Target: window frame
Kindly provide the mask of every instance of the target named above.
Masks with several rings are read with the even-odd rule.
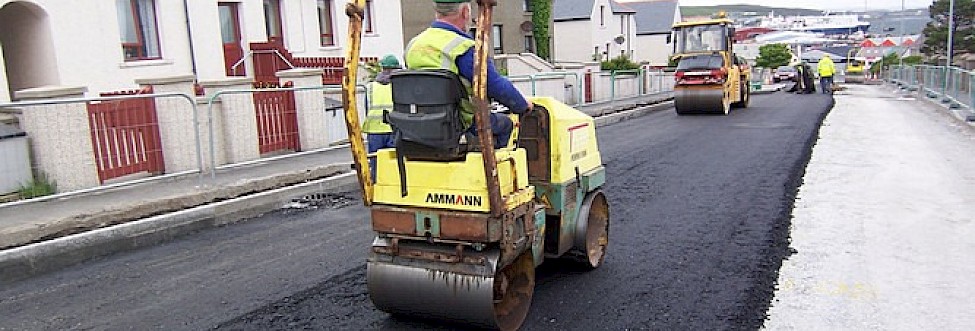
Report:
[[[369,34],[375,34],[374,24],[373,5],[373,0],[366,0],[363,12],[364,12],[363,21],[363,32]]]
[[[604,5],[600,5],[600,27],[605,27],[605,7]]]
[[[492,27],[492,46],[493,54],[504,54],[503,35],[503,24],[494,24]]]
[[[162,52],[161,41],[159,35],[158,10],[155,0],[121,0],[129,2],[129,14],[134,26],[129,26],[135,33],[136,43],[126,42],[124,34],[120,30],[120,43],[122,48],[123,58],[124,62],[131,62],[163,59]],[[139,13],[138,1],[147,1],[152,7],[152,24],[155,36],[155,47],[158,51],[158,55],[152,56],[148,55],[149,48],[146,41],[145,31],[139,28],[146,25]],[[127,49],[134,48],[139,56],[131,57],[127,56]],[[120,26],[125,24],[127,22],[119,22]],[[117,12],[122,8],[116,8]]]
[[[319,31],[320,34],[319,39],[321,47],[333,47],[338,45],[335,37],[335,29],[333,8],[334,3],[333,0],[318,0]],[[328,24],[331,25],[327,27],[329,33],[325,33],[326,27],[322,24],[324,23],[322,19],[323,9],[328,17]],[[330,40],[329,44],[324,43],[326,36]]]
[[[274,38],[278,38],[280,42],[284,42],[285,34],[283,24],[281,1],[279,0],[262,0],[262,9],[264,9],[265,29],[269,42]],[[264,5],[270,3],[274,9],[276,15],[270,18],[274,20],[276,28],[274,32],[278,35],[272,35],[272,27],[269,23],[268,18],[269,14]]]

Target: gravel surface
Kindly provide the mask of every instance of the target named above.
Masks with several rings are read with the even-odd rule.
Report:
[[[678,116],[670,109],[599,129],[598,138],[610,180],[605,190],[610,199],[612,220],[609,252],[603,267],[589,273],[558,262],[546,262],[539,271],[534,301],[524,330],[679,329],[757,329],[762,326],[782,260],[789,254],[788,231],[793,201],[820,124],[831,107],[833,99],[822,95],[797,96],[778,93],[754,97],[751,108],[735,111],[729,116]],[[310,208],[301,203],[250,221],[200,233],[157,247],[111,256],[64,271],[13,284],[0,284],[0,329],[61,329],[65,328],[128,329],[198,329],[213,328],[233,330],[316,329],[341,330],[376,329],[456,329],[462,326],[395,318],[372,308],[365,286],[365,256],[371,238],[366,211],[357,200],[352,205],[332,204],[337,208]]]
[[[836,106],[825,122],[796,203],[792,232],[792,245],[798,252],[783,263],[778,281],[779,285],[765,327],[770,330],[971,330],[975,324],[975,258],[975,151],[975,128],[960,123],[937,106],[927,107],[923,102],[899,99],[887,87],[854,85],[837,98]]]

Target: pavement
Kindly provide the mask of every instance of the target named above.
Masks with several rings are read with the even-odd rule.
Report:
[[[836,105],[823,124],[794,207],[791,234],[791,246],[796,252],[782,264],[765,330],[968,330],[975,324],[975,265],[971,256],[975,251],[975,146],[975,130],[941,106],[921,99],[899,96],[888,86],[849,85],[847,90],[836,94]]]
[[[274,210],[300,197],[324,192],[356,183],[347,146],[336,147],[286,158],[272,158],[244,165],[219,169],[213,177],[208,174],[195,174],[122,186],[59,198],[0,205],[0,280],[16,280],[51,271],[99,256],[153,245],[202,229],[219,226]],[[597,124],[615,123],[669,106],[673,94],[663,93],[655,95],[627,98],[583,106],[579,109],[597,118]]]

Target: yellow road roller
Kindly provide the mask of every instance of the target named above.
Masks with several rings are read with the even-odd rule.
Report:
[[[733,38],[734,34],[733,21],[720,15],[715,19],[701,21],[676,23],[672,28],[676,41],[674,45],[674,58],[677,63],[675,75],[675,110],[680,115],[695,113],[713,113],[727,115],[732,107],[743,108],[748,106],[750,95],[748,84],[751,73],[746,62],[733,52]]]
[[[444,70],[400,70],[391,76],[393,107],[383,118],[395,129],[395,148],[382,149],[375,153],[376,177],[373,183],[359,125],[354,89],[361,29],[362,0],[352,1],[345,12],[350,16],[349,49],[346,60],[348,70],[343,82],[343,101],[353,157],[375,238],[369,250],[366,277],[370,299],[377,308],[395,315],[447,321],[479,327],[506,330],[517,330],[527,316],[534,291],[535,268],[548,258],[566,258],[592,270],[602,265],[609,240],[610,211],[607,199],[601,189],[607,179],[596,139],[595,121],[591,117],[550,97],[531,98],[534,110],[521,116],[510,115],[517,125],[508,144],[496,150],[489,123],[486,93],[487,41],[491,29],[478,29],[472,99],[458,75]],[[474,101],[477,136],[467,132],[460,123],[459,107],[470,98]],[[491,2],[480,0],[478,25],[490,27]]]
[[[855,52],[855,49],[851,49],[847,56],[847,61],[845,73],[845,83],[856,84],[863,84],[865,81],[865,68],[864,61],[857,59],[852,56],[852,53]]]

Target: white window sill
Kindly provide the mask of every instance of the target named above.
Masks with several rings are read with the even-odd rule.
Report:
[[[377,37],[381,36],[379,34],[375,32],[370,32],[372,33],[363,33],[363,37]]]
[[[172,65],[174,63],[172,60],[162,59],[157,59],[153,60],[140,60],[128,62],[119,63],[119,67],[123,69],[130,68],[156,66]]]
[[[319,50],[323,51],[327,51],[342,50],[342,47],[340,46],[334,45],[336,46],[321,46],[320,45]]]

